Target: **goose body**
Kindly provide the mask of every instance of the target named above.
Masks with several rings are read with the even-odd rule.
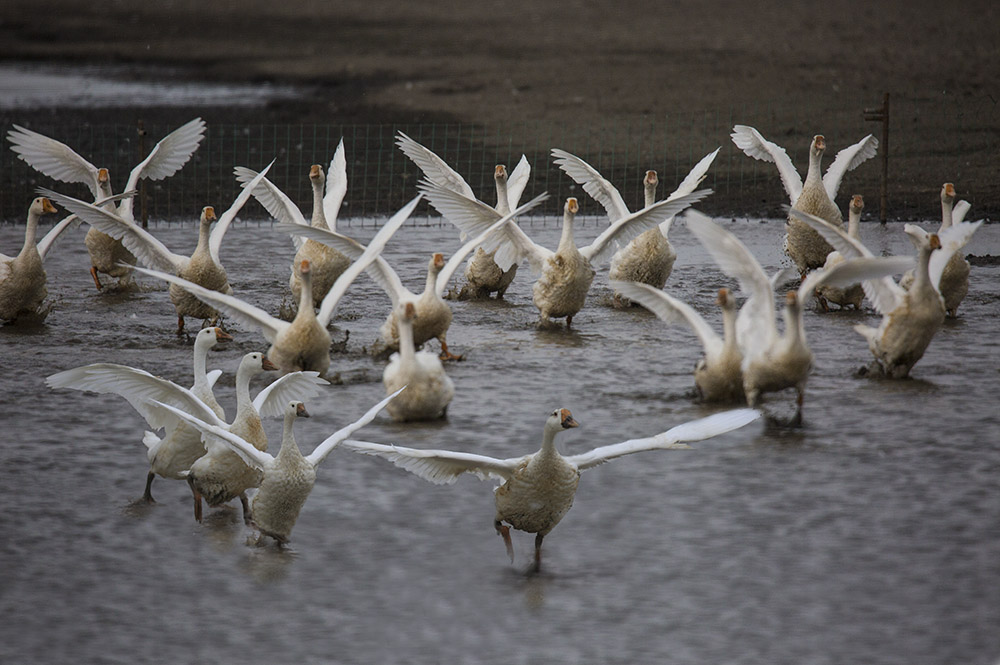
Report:
[[[0,254],[0,321],[13,321],[23,314],[38,314],[47,295],[46,276],[43,263],[45,255],[52,244],[73,219],[67,218],[60,222],[40,241],[36,241],[38,226],[43,215],[55,213],[56,209],[47,198],[37,197],[29,206],[23,246],[17,255],[11,257]]]
[[[257,176],[252,185],[244,188],[230,207],[221,217],[217,218],[213,206],[206,206],[201,210],[198,243],[190,258],[171,251],[153,235],[126,217],[93,204],[43,189],[56,201],[94,227],[122,241],[125,247],[142,263],[148,267],[175,275],[181,279],[199,285],[207,290],[229,295],[232,291],[220,254],[221,244],[227,230],[249,198],[254,187],[267,173],[270,165]],[[216,309],[189,293],[172,285],[169,293],[178,317],[178,333],[183,331],[185,317],[204,319],[214,319],[218,317]],[[211,223],[217,220],[213,230]]]
[[[655,227],[641,233],[626,244],[611,257],[609,276],[610,281],[627,281],[647,284],[657,289],[662,289],[671,273],[677,255],[668,239],[669,231],[674,217],[670,217]],[[592,166],[577,156],[560,149],[552,149],[555,163],[586,191],[596,201],[604,207],[611,223],[631,215],[619,191]],[[717,149],[700,160],[670,196],[665,199],[669,201],[693,192],[703,179],[719,150]],[[656,171],[648,170],[644,178],[644,204],[646,208],[654,205],[658,180]],[[620,294],[616,293],[615,298],[618,303],[622,302]]]
[[[13,149],[20,158],[40,172],[62,182],[86,184],[91,190],[95,202],[110,197],[112,193],[107,168],[98,168],[63,143],[27,129],[15,125],[8,135]],[[143,161],[133,168],[124,191],[134,191],[142,179],[157,181],[171,176],[184,166],[199,146],[205,132],[205,122],[196,118],[170,133],[155,145]],[[98,290],[103,288],[98,273],[106,274],[123,282],[129,280],[136,257],[125,246],[119,235],[106,233],[92,225],[84,238],[92,265],[90,273]],[[107,206],[108,211],[134,223],[133,204],[130,198],[124,198],[118,206]]]
[[[595,270],[587,259],[580,252],[574,240],[573,233],[574,218],[578,210],[578,204],[575,198],[568,198],[565,206],[562,232],[559,244],[555,252],[545,258],[545,262],[540,276],[532,287],[532,302],[539,311],[542,323],[548,323],[551,318],[567,318],[567,326],[571,325],[572,319],[583,307],[595,274]]]
[[[285,408],[282,441],[278,454],[273,457],[233,431],[205,422],[166,403],[158,406],[200,430],[215,445],[223,445],[260,473],[262,477],[259,488],[252,501],[252,524],[261,534],[275,539],[280,546],[287,543],[300,512],[314,485],[318,466],[340,442],[371,421],[400,391],[387,397],[370,409],[358,420],[342,428],[324,440],[308,455],[302,455],[294,436],[293,426],[296,419],[309,416],[302,401],[290,401]]]
[[[403,303],[397,316],[397,328],[399,332],[399,351],[392,355],[383,373],[383,383],[388,393],[393,393],[404,387],[408,388],[387,406],[387,411],[394,420],[403,422],[408,421],[432,420],[444,417],[455,392],[453,381],[447,375],[440,359],[433,353],[426,351],[416,351],[412,329],[416,315],[416,306],[412,303]]]
[[[879,142],[871,135],[839,152],[825,174],[821,174],[821,160],[826,147],[825,136],[816,135],[810,145],[808,170],[805,181],[801,179],[784,149],[767,140],[754,127],[735,125],[731,136],[734,143],[749,156],[762,161],[775,163],[793,209],[819,217],[838,227],[842,226],[842,216],[834,202],[844,175],[875,155]],[[790,214],[786,228],[784,250],[795,263],[801,275],[824,265],[827,256],[833,248],[809,226]]]
[[[822,285],[816,289],[816,295],[819,300],[824,311],[828,309],[828,303],[833,303],[843,309],[849,305],[855,310],[859,310],[865,296],[863,288],[860,284],[854,284],[844,287],[829,285]],[[859,195],[853,195],[849,207],[849,219],[847,235],[855,239],[859,238],[860,226],[860,216],[864,206],[863,197]],[[828,269],[846,260],[838,250],[833,250],[828,254],[823,266],[824,269]]]
[[[599,447],[578,455],[562,456],[555,445],[555,437],[559,432],[578,426],[568,409],[557,409],[548,416],[544,425],[541,448],[535,453],[513,458],[501,459],[475,454],[442,450],[424,450],[345,439],[342,445],[356,452],[381,457],[435,484],[451,484],[466,471],[484,479],[492,477],[504,483],[495,490],[495,507],[494,528],[503,538],[510,560],[515,561],[508,525],[535,535],[535,568],[540,568],[542,540],[564,517],[573,504],[581,472],[627,454],[660,449],[688,448],[685,442],[703,440],[734,430],[758,418],[760,413],[751,409],[742,409],[721,413],[681,425],[655,436]]]
[[[268,356],[282,372],[313,371],[325,375],[330,365],[330,336],[327,328],[340,300],[354,280],[378,255],[390,238],[412,212],[419,200],[419,195],[386,222],[373,239],[369,246],[347,270],[342,273],[323,300],[318,313],[312,309],[311,268],[307,261],[303,261],[300,270],[302,285],[298,310],[292,322],[284,321],[238,298],[212,291],[182,278],[162,272],[143,269],[138,271],[166,280],[246,325],[257,328],[271,345]],[[288,224],[295,234],[310,228]],[[316,228],[312,231],[330,233]],[[244,189],[249,194],[251,187]]]

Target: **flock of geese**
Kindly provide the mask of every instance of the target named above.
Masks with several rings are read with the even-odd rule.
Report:
[[[202,142],[206,124],[197,118],[164,137],[131,172],[124,192],[113,194],[107,169],[96,167],[63,143],[16,125],[8,137],[16,154],[38,171],[62,183],[86,183],[94,198],[87,202],[45,188],[29,207],[24,247],[16,257],[0,256],[0,320],[10,323],[25,315],[44,315],[46,292],[43,261],[60,233],[82,221],[90,226],[85,239],[95,287],[102,290],[101,274],[128,285],[136,272],[167,281],[180,333],[187,319],[207,321],[193,341],[193,383],[189,389],[134,367],[99,362],[48,376],[48,386],[121,395],[152,428],[143,435],[150,465],[143,499],[151,502],[154,477],[185,480],[191,487],[196,519],[201,520],[203,502],[213,507],[240,498],[245,522],[280,545],[285,544],[316,479],[316,468],[337,446],[384,459],[434,483],[452,483],[464,472],[496,479],[494,524],[514,562],[509,527],[536,534],[534,567],[540,567],[542,541],[572,506],[581,471],[630,453],[680,447],[737,429],[761,416],[757,408],[764,394],[795,388],[798,422],[813,358],[803,327],[803,310],[815,296],[823,312],[832,304],[858,309],[866,298],[883,317],[880,327],[856,326],[875,358],[871,368],[888,377],[906,377],[948,315],[954,317],[968,289],[969,266],[961,251],[980,224],[962,221],[969,208],[946,183],[941,190],[942,224],[932,233],[910,223],[904,227],[917,256],[876,257],[858,239],[863,197],[851,198],[847,230],[835,201],[843,175],[876,154],[877,140],[870,136],[839,152],[824,175],[820,164],[827,145],[823,136],[813,137],[804,181],[784,150],[747,125],[735,125],[731,139],[750,157],[775,163],[790,201],[783,249],[795,265],[770,276],[737,236],[689,207],[712,193],[698,188],[720,150],[707,154],[668,197],[656,201],[657,173],[646,172],[644,208],[630,212],[620,192],[589,163],[561,149],[552,150],[553,161],[607,212],[609,226],[590,244],[580,247],[574,239],[575,197],[564,201],[562,233],[556,250],[535,243],[515,221],[547,198],[545,194],[521,204],[531,169],[524,156],[510,174],[502,164],[495,169],[496,204],[480,201],[464,178],[434,152],[400,132],[396,144],[423,172],[416,196],[392,216],[365,246],[337,230],[337,218],[347,190],[346,159],[342,140],[325,174],[320,164],[310,168],[313,202],[309,218],[262,171],[236,167],[240,195],[220,217],[211,206],[201,211],[198,244],[190,257],[173,252],[133,219],[132,196],[141,179],[162,180],[180,170]],[[384,409],[397,422],[443,418],[456,390],[441,361],[459,359],[446,344],[453,311],[445,297],[451,277],[468,257],[459,299],[502,298],[525,259],[536,276],[531,295],[542,327],[564,317],[566,329],[583,307],[597,269],[609,261],[615,306],[643,305],[668,324],[687,323],[705,348],[693,376],[701,400],[745,407],[726,410],[650,437],[599,447],[581,455],[563,456],[555,445],[556,433],[578,426],[568,409],[554,409],[546,420],[538,452],[505,460],[458,451],[417,449],[352,439],[352,435]],[[383,374],[386,398],[302,455],[293,434],[296,419],[310,416],[304,403],[324,389],[331,362],[329,326],[340,300],[363,271],[384,289],[391,303],[376,351],[391,354]],[[296,243],[288,287],[298,306],[292,321],[278,318],[233,293],[219,255],[225,232],[250,198],[256,199]],[[675,217],[686,210],[683,222],[745,297],[741,306],[727,284],[717,290],[723,328],[720,336],[693,307],[663,290],[677,258],[668,236]],[[424,290],[412,292],[380,253],[423,197],[459,230],[464,245],[447,260],[441,252],[430,256]],[[260,332],[270,349],[244,355],[236,374],[236,413],[230,421],[212,391],[221,371],[207,369],[209,350],[231,336],[216,324],[223,314]],[[282,442],[277,455],[271,456],[261,418],[284,416]],[[55,203],[71,213],[40,240],[36,240],[41,217],[56,213]],[[269,370],[282,375],[252,398],[250,380]],[[783,327],[777,324],[776,291],[793,279],[800,285],[784,294]],[[440,343],[440,355],[421,347],[434,338]]]

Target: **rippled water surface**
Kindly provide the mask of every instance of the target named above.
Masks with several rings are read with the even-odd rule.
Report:
[[[546,540],[542,574],[529,574],[533,538],[515,532],[516,565],[511,566],[493,529],[492,485],[468,476],[451,486],[436,487],[381,460],[335,451],[325,462],[287,550],[249,547],[238,509],[211,510],[203,524],[194,522],[187,485],[159,478],[154,484],[155,506],[137,507],[148,467],[141,439],[144,423],[121,398],[45,388],[45,375],[98,360],[132,365],[189,385],[192,337],[174,335],[175,317],[164,285],[146,281],[138,293],[95,292],[80,229],[62,239],[46,261],[53,309],[44,325],[0,328],[4,366],[0,484],[4,537],[0,546],[0,661],[7,663],[256,663],[620,662],[731,663],[996,663],[1000,655],[1000,362],[1000,267],[976,265],[959,320],[946,323],[908,381],[879,381],[854,377],[871,356],[851,325],[878,320],[873,313],[807,313],[806,329],[816,356],[801,429],[761,421],[689,450],[634,455],[585,473],[571,512]],[[361,438],[509,457],[536,450],[546,413],[557,407],[570,408],[582,427],[560,436],[560,448],[570,452],[657,432],[717,410],[695,402],[691,372],[701,350],[689,329],[666,326],[646,312],[613,310],[603,267],[572,331],[537,331],[526,265],[503,302],[456,302],[448,345],[468,358],[447,368],[458,389],[445,423],[400,426],[380,416]],[[340,381],[308,404],[312,417],[295,425],[304,451],[382,397],[381,364],[364,354],[388,310],[388,299],[364,276],[349,292],[335,318],[334,339],[350,338],[333,365]],[[292,244],[266,224],[232,227],[221,252],[237,295],[275,313],[286,291]],[[723,279],[681,223],[671,233],[680,256],[667,288],[719,323],[712,299]],[[392,242],[386,255],[413,290],[421,289],[430,252],[454,250],[460,242],[451,228],[405,227]],[[210,365],[226,372],[215,392],[231,418],[235,401],[232,374],[244,352],[268,348],[258,332],[231,324],[235,340],[211,353]],[[781,222],[726,222],[772,270],[780,264]],[[862,237],[876,251],[910,252],[900,224],[864,226]],[[194,225],[160,225],[152,230],[172,249],[189,253],[197,237]],[[1000,255],[1000,231],[986,225],[968,252]],[[767,398],[765,410],[779,420],[793,413],[792,391]],[[552,248],[558,240],[558,225],[537,220],[525,229]],[[0,249],[16,254],[24,227],[0,226]],[[577,233],[588,243],[600,229],[593,219]],[[281,422],[266,423],[276,451]],[[350,231],[365,241],[374,231],[356,226]]]

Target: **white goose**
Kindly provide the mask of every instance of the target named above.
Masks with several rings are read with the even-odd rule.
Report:
[[[201,212],[198,243],[190,258],[172,252],[154,236],[133,222],[115,213],[68,196],[46,191],[52,198],[92,226],[117,239],[145,265],[159,270],[172,272],[181,278],[227,295],[233,293],[220,257],[221,244],[227,230],[251,195],[252,186],[241,192],[232,205],[218,220],[214,229],[210,226],[216,219],[214,208],[208,205]],[[169,293],[178,315],[178,333],[183,331],[185,317],[214,320],[218,315],[216,311],[182,289],[172,285]],[[270,165],[257,177],[262,180]]]
[[[329,176],[324,176],[321,165],[312,165],[309,175],[313,192],[313,205],[311,221],[307,221],[300,209],[278,188],[266,178],[260,181],[254,189],[253,194],[260,204],[278,221],[335,231],[340,208],[347,191],[346,161],[343,140],[341,140],[329,165]],[[313,307],[318,308],[336,280],[350,265],[350,259],[331,247],[310,239],[294,236],[293,240],[297,250],[292,263],[289,285],[296,303],[300,300],[301,280],[298,270],[304,260],[309,260],[312,273]],[[257,176],[257,172],[238,166],[235,170],[238,182],[249,183]]]
[[[152,403],[164,402],[193,414],[200,419],[227,430],[252,442],[260,449],[267,449],[267,440],[260,418],[280,415],[286,402],[291,399],[306,399],[318,393],[321,386],[328,384],[314,373],[289,374],[273,382],[251,400],[249,386],[252,378],[260,373],[276,369],[262,353],[248,353],[242,359],[236,374],[237,410],[232,422],[226,423],[213,407],[189,390],[139,369],[116,364],[98,363],[60,372],[47,378],[45,383],[54,388],[69,388],[100,393],[113,393],[125,398],[153,429],[166,428],[170,434],[182,423],[172,414],[164,412]],[[165,477],[186,478],[191,486],[194,498],[196,520],[202,521],[202,496],[212,507],[240,496],[246,519],[249,515],[245,491],[259,482],[257,471],[248,468],[238,457],[223,446],[212,447],[210,440],[188,468],[172,468]],[[150,444],[148,433],[143,443]]]
[[[428,350],[416,351],[413,339],[412,324],[417,315],[414,302],[401,303],[397,318],[399,337],[399,352],[393,354],[383,373],[383,383],[388,393],[395,393],[403,387],[408,387],[404,394],[389,404],[387,410],[393,419],[400,422],[438,419],[444,417],[455,392],[453,381],[447,375],[440,359]]]
[[[687,226],[705,247],[724,273],[736,279],[749,298],[742,309],[737,321],[737,335],[743,350],[742,370],[744,391],[749,405],[756,406],[762,394],[794,387],[797,393],[795,422],[801,422],[805,386],[813,361],[813,353],[807,343],[802,318],[802,303],[807,302],[814,289],[823,284],[847,284],[902,272],[913,264],[912,257],[858,258],[843,262],[827,270],[813,272],[804,279],[797,290],[786,293],[784,313],[784,334],[779,333],[776,323],[773,292],[774,286],[757,260],[737,237],[705,216],[691,210],[686,217]]]
[[[579,208],[576,198],[567,199],[564,209],[562,233],[558,248],[554,252],[534,242],[515,223],[506,223],[492,246],[499,244],[496,254],[497,263],[502,269],[507,261],[515,263],[526,257],[534,272],[541,275],[533,286],[533,302],[540,313],[540,323],[547,326],[551,318],[565,317],[569,328],[573,317],[583,306],[595,273],[595,269],[614,252],[617,243],[625,243],[644,231],[656,226],[709,194],[712,190],[700,190],[671,200],[665,200],[619,219],[605,230],[589,245],[578,248],[573,237],[574,218]],[[426,182],[421,189],[435,207],[455,223],[472,232],[494,222],[495,213],[487,206]]]
[[[182,473],[188,470],[193,462],[206,453],[200,434],[197,430],[183,423],[173,422],[166,426],[167,431],[162,439],[153,432],[146,431],[143,438],[150,467],[147,477],[143,498],[147,503],[155,503],[151,492],[151,486],[156,475],[170,479],[182,479]],[[219,341],[233,338],[218,327],[201,329],[195,339],[193,350],[193,368],[194,382],[189,391],[221,419],[225,419],[225,412],[214,397],[213,388],[222,370],[207,371],[207,357],[210,350]],[[117,375],[121,376],[135,372],[134,377],[144,377],[147,373],[117,365],[101,364],[81,367],[51,375],[45,382],[52,388],[69,388],[107,393],[105,380]],[[142,402],[137,402],[132,405],[139,410]]]
[[[327,329],[339,302],[353,281],[379,254],[392,235],[410,215],[420,200],[419,195],[386,222],[373,239],[367,250],[340,276],[323,300],[318,315],[312,307],[311,268],[308,261],[303,261],[300,270],[302,285],[298,310],[293,321],[288,322],[272,316],[263,310],[238,298],[210,290],[174,275],[145,269],[139,271],[164,280],[181,289],[248,326],[258,328],[271,345],[267,355],[282,372],[315,371],[325,375],[330,365],[330,335]],[[296,229],[311,228],[294,225]],[[248,196],[252,187],[244,190]]]
[[[518,267],[516,263],[500,267],[495,260],[496,249],[488,252],[479,246],[465,270],[466,281],[458,295],[459,300],[488,298],[495,291],[497,299],[502,298],[515,276]],[[452,191],[474,201],[478,200],[464,178],[435,153],[399,131],[396,142],[398,147],[420,168],[428,182]],[[494,208],[497,219],[507,215],[518,206],[530,175],[530,165],[524,154],[509,177],[505,165],[497,165],[494,174],[497,196],[497,202]],[[466,239],[468,229],[456,224],[462,230],[461,239]],[[439,210],[446,219],[444,212]]]
[[[961,222],[938,234],[930,234],[914,225],[908,224],[903,227],[918,253],[914,280],[909,290],[905,290],[890,278],[871,279],[861,282],[866,295],[883,318],[878,329],[859,324],[853,328],[866,339],[881,374],[896,378],[906,377],[923,355],[944,320],[945,313],[944,302],[938,289],[942,274],[952,255],[966,244],[982,222],[971,223]],[[795,215],[820,233],[845,256],[872,256],[871,252],[859,241],[848,236],[841,230],[816,217],[793,211]]]
[[[378,256],[366,269],[370,277],[384,289],[393,304],[390,313],[380,330],[382,349],[376,349],[377,353],[397,350],[399,346],[397,312],[401,303],[413,302],[417,311],[413,327],[414,344],[418,347],[430,339],[436,338],[441,346],[441,358],[446,359],[461,359],[448,350],[446,335],[452,319],[452,313],[450,307],[443,297],[452,276],[466,256],[478,246],[488,244],[509,221],[538,205],[547,198],[547,194],[542,194],[507,215],[496,220],[477,232],[476,236],[459,248],[445,264],[442,253],[433,254],[428,265],[428,274],[423,292],[418,295],[406,288],[397,274],[385,260]],[[350,238],[337,233],[295,225],[279,224],[277,228],[293,234],[302,235],[329,244],[353,259],[366,251],[364,246]]]
[[[669,324],[684,321],[690,326],[702,343],[705,355],[697,363],[694,374],[696,387],[702,399],[711,402],[744,402],[746,398],[743,387],[742,368],[742,355],[736,334],[737,313],[735,299],[726,287],[719,290],[716,302],[722,310],[723,336],[719,336],[694,308],[664,292],[644,283],[611,281],[611,286],[625,297],[647,308],[663,321]]]
[[[808,172],[803,182],[784,149],[767,140],[754,128],[744,125],[735,125],[731,136],[734,144],[754,159],[775,163],[793,209],[815,215],[836,226],[841,226],[842,216],[834,202],[844,175],[875,155],[879,142],[871,135],[839,152],[825,174],[821,177],[821,160],[826,147],[825,137],[816,134],[810,146]],[[811,229],[793,217],[789,217],[784,246],[785,252],[792,258],[802,275],[823,265],[832,247]]]
[[[63,143],[19,126],[15,125],[8,135],[13,150],[23,160],[40,172],[58,181],[70,183],[83,183],[89,187],[96,202],[111,196],[110,178],[107,168],[98,168]],[[135,191],[141,179],[156,181],[172,176],[186,164],[203,139],[206,124],[200,118],[196,118],[170,133],[155,145],[144,160],[132,169],[124,191]],[[85,238],[92,265],[90,272],[98,291],[103,288],[97,273],[103,273],[116,278],[121,282],[129,279],[136,258],[124,246],[120,238],[110,236],[91,225]],[[124,198],[116,209],[111,205],[107,209],[134,223],[133,206],[131,198]]]
[[[846,287],[840,287],[829,285],[823,285],[817,288],[815,292],[823,311],[829,311],[828,303],[831,302],[843,309],[848,305],[852,306],[854,310],[859,310],[865,296],[863,288],[860,284],[853,284]],[[859,195],[853,195],[849,207],[849,219],[847,235],[858,240],[860,231],[860,217],[864,207],[863,197]],[[845,260],[842,254],[838,250],[834,250],[828,254],[823,268],[828,269]]]
[[[656,228],[643,232],[612,256],[609,271],[609,279],[613,281],[628,281],[648,284],[657,289],[662,289],[671,273],[677,255],[667,237],[674,217],[670,217]],[[555,163],[585,190],[593,198],[604,207],[612,224],[630,213],[619,191],[592,166],[578,157],[560,149],[552,149]],[[720,149],[707,155],[694,166],[682,182],[666,200],[672,200],[692,192],[702,181]],[[644,182],[644,204],[647,208],[655,203],[658,180],[656,171],[646,171]],[[617,292],[615,296],[616,303],[621,303],[620,296]]]
[[[578,455],[562,456],[555,445],[555,437],[560,431],[578,426],[568,409],[557,409],[550,414],[545,422],[541,448],[535,453],[514,458],[498,459],[482,455],[442,450],[422,450],[346,439],[341,445],[356,452],[378,456],[435,484],[452,484],[463,473],[472,473],[483,479],[492,477],[504,483],[495,490],[496,514],[494,520],[495,531],[503,537],[508,555],[514,561],[513,548],[507,524],[519,530],[535,534],[535,569],[540,569],[542,539],[556,526],[572,506],[581,472],[627,454],[656,450],[690,448],[686,443],[703,440],[737,429],[759,418],[761,413],[752,409],[740,409],[721,413],[683,424],[649,438],[635,439],[596,448]]]
[[[46,254],[56,239],[73,221],[72,215],[61,221],[40,240],[36,244],[36,239],[39,222],[43,215],[57,213],[56,209],[47,198],[39,197],[33,200],[28,210],[24,244],[17,256],[6,256],[0,252],[0,321],[12,321],[24,314],[37,314],[48,293],[46,286],[46,274],[43,263]]]
[[[262,535],[272,537],[281,548],[287,543],[300,512],[315,483],[317,468],[339,443],[368,423],[397,395],[399,390],[377,404],[356,421],[342,428],[318,444],[310,455],[303,456],[294,438],[293,425],[296,418],[309,416],[302,401],[291,401],[285,409],[281,447],[276,456],[270,455],[242,437],[225,428],[207,423],[167,404],[158,404],[201,432],[210,439],[226,446],[241,457],[246,464],[260,472],[262,479],[251,503],[252,524]]]
[[[968,292],[971,267],[961,251],[963,245],[951,257],[944,267],[938,287],[945,304],[946,317],[957,318],[957,309]],[[964,200],[954,204],[956,193],[953,183],[944,183],[941,192],[942,222],[939,228],[939,234],[955,224],[962,222],[970,207]],[[914,280],[914,273],[908,272],[899,283],[903,289],[909,289]]]

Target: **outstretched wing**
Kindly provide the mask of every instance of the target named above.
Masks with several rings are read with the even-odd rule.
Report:
[[[517,208],[530,177],[531,167],[527,160],[526,156],[522,154],[521,158],[517,165],[508,177],[507,189],[509,210],[513,210]]]
[[[983,221],[976,222],[963,222],[955,223],[950,227],[938,233],[941,244],[941,249],[932,253],[929,261],[928,272],[932,285],[939,290],[940,281],[944,270],[952,255],[964,248]]]
[[[779,146],[766,140],[757,130],[752,127],[744,125],[735,125],[731,137],[735,145],[752,158],[767,162],[773,162],[777,167],[784,187],[792,205],[794,205],[802,191],[802,181],[785,150]]]
[[[612,288],[630,300],[641,304],[666,323],[671,324],[683,321],[689,325],[701,341],[706,355],[713,356],[721,352],[723,340],[694,308],[672,296],[647,284],[642,283],[611,280]]]
[[[842,287],[903,273],[915,266],[915,258],[911,256],[893,256],[891,257],[857,257],[847,259],[831,267],[813,271],[803,280],[797,292],[797,298],[800,303],[806,302],[816,288],[822,285]]]
[[[156,181],[172,176],[186,164],[197,149],[204,137],[205,123],[201,118],[196,118],[172,132],[155,145],[146,158],[132,169],[125,190],[134,190],[138,188],[139,180],[144,178]],[[123,202],[119,213],[127,219],[132,219],[132,199]]]
[[[14,129],[8,132],[8,139],[12,144],[11,149],[24,161],[41,173],[61,182],[87,184],[95,200],[101,197],[98,181],[98,168],[63,143],[15,124]]]
[[[451,190],[467,198],[475,200],[475,196],[471,188],[462,176],[449,166],[445,161],[432,151],[409,137],[399,130],[396,142],[397,146],[420,168],[426,179],[441,187]]]
[[[831,201],[835,201],[842,180],[846,172],[854,169],[862,163],[875,156],[877,151],[878,140],[870,134],[854,145],[840,150],[828,168],[826,173],[823,177],[823,185]]]
[[[229,209],[219,217],[210,235],[209,247],[211,256],[216,263],[221,264],[220,252],[222,240],[230,225],[242,208],[252,195],[256,187],[264,178],[269,169],[274,165],[274,159],[270,164],[243,188]]]
[[[220,442],[237,454],[247,465],[260,470],[274,462],[274,457],[264,451],[259,450],[252,444],[241,437],[231,432],[228,428],[207,423],[181,410],[164,403],[153,401],[153,406],[166,411],[202,432],[204,437],[208,437]]]
[[[552,149],[551,153],[554,158],[554,162],[578,184],[582,185],[585,192],[604,207],[611,222],[613,223],[629,215],[630,213],[619,191],[593,167],[579,157],[560,149]]]
[[[347,191],[347,184],[346,159],[343,139],[341,139],[329,166],[326,182],[326,190],[323,201],[324,214],[328,227],[332,230],[336,231],[336,225],[341,206]]]
[[[486,456],[468,453],[442,450],[424,450],[349,439],[343,441],[340,445],[355,452],[381,457],[406,470],[434,484],[453,484],[462,473],[471,473],[484,480],[493,477],[503,480],[509,479],[514,472],[529,456],[502,460]]]
[[[658,202],[637,212],[624,216],[613,223],[590,244],[579,249],[581,255],[588,259],[595,267],[613,254],[617,249],[645,231],[651,229],[712,193],[709,188],[690,193],[679,197]]]
[[[745,408],[727,411],[679,425],[667,431],[652,437],[632,440],[596,448],[583,454],[568,456],[565,459],[582,471],[625,455],[653,450],[690,448],[686,443],[708,439],[740,428],[761,417],[761,412],[754,409]]]
[[[407,387],[406,385],[388,396],[371,408],[358,420],[342,428],[320,443],[310,455],[306,456],[306,460],[315,466],[321,463],[335,447],[354,432],[371,422],[379,412],[401,392]]]
[[[695,191],[696,187],[705,179],[708,170],[721,149],[721,147],[705,156],[692,168],[684,179],[666,200],[671,200]],[[674,218],[672,217],[660,224],[660,229],[664,237],[668,237],[671,224]]]
[[[328,381],[319,377],[319,373],[314,371],[297,371],[286,374],[277,379],[259,392],[253,401],[253,405],[261,417],[268,417],[281,416],[290,401],[299,401],[306,402],[312,397],[320,393],[323,386],[329,385]]]

